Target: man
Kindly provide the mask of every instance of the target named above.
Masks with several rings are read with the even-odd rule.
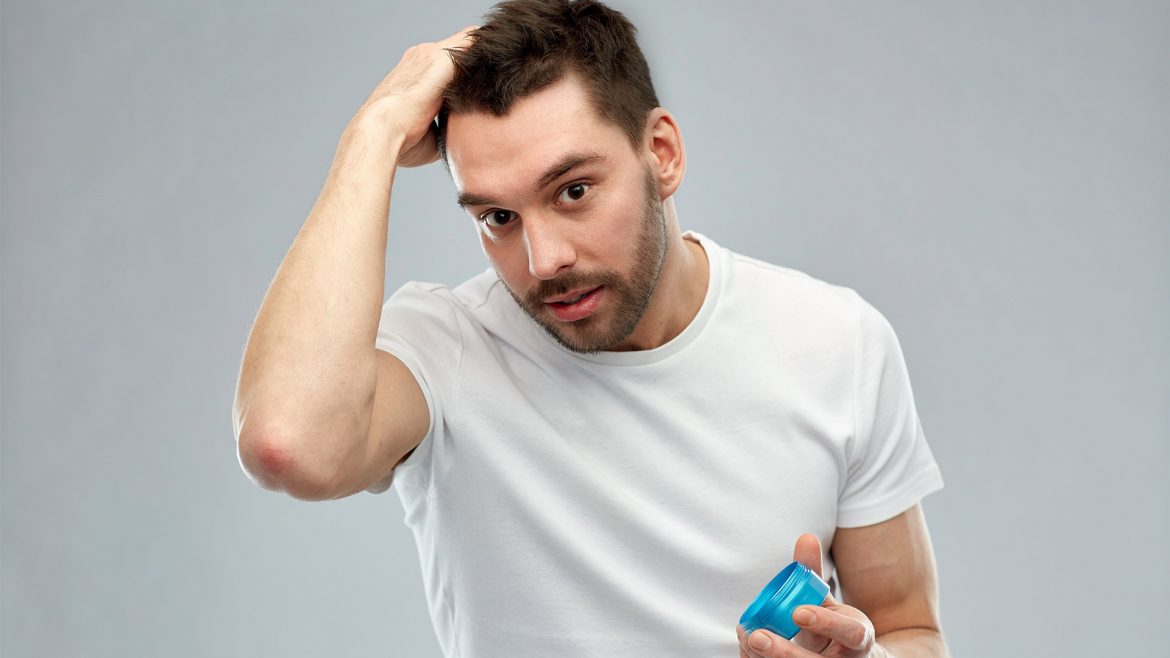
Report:
[[[516,0],[499,4],[483,25],[409,50],[355,115],[342,136],[326,186],[278,272],[248,339],[234,411],[241,463],[260,485],[310,501],[396,487],[419,545],[430,612],[446,656],[847,656],[946,656],[939,627],[933,554],[918,500],[943,484],[921,431],[898,341],[886,320],[851,290],[730,252],[704,236],[680,231],[674,199],[687,163],[677,122],[657,101],[633,28],[620,14],[592,1]],[[408,283],[382,306],[387,213],[395,169],[444,158],[462,206],[474,220],[491,269],[457,287]],[[738,615],[791,555],[825,576],[834,590],[822,606],[802,606],[793,616],[803,630],[791,642],[764,630],[745,638]]]

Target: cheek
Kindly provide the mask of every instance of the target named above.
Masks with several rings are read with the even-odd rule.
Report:
[[[638,237],[643,229],[645,209],[645,202],[643,192],[639,190],[624,190],[620,200],[616,200],[606,211],[606,220],[596,233],[594,237],[602,247],[603,253],[623,255],[627,258],[636,251],[639,242]]]
[[[510,242],[495,242],[481,230],[479,234],[481,247],[490,264],[496,271],[513,290],[519,291],[527,289],[528,269],[527,254],[523,250],[522,245],[518,252]]]

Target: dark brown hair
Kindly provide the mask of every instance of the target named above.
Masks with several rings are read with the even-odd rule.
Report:
[[[488,111],[499,117],[505,115],[517,100],[535,93],[572,72],[580,76],[599,116],[621,128],[636,149],[641,141],[647,114],[658,105],[647,63],[636,41],[636,28],[620,13],[595,0],[506,0],[495,5],[475,33],[474,43],[465,50],[451,52],[457,73],[445,92],[438,118],[438,149],[446,162],[446,130],[449,113]]]

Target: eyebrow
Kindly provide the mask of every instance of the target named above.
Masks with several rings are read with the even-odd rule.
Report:
[[[588,152],[584,153],[571,153],[566,155],[549,167],[545,171],[538,179],[534,189],[538,191],[557,179],[578,168],[597,162],[607,160],[606,156],[596,152]],[[458,194],[456,202],[460,207],[496,205],[495,201],[485,195],[465,191]]]

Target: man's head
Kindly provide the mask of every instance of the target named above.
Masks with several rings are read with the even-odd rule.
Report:
[[[657,105],[646,65],[633,39],[633,28],[621,15],[593,1],[517,0],[499,4],[466,52],[455,55],[458,70],[440,114],[442,152],[458,191],[460,205],[477,220],[482,245],[495,270],[521,308],[564,346],[581,352],[635,348],[639,323],[654,307],[660,277],[667,271],[671,237],[678,237],[672,207],[665,203],[681,179],[685,159],[677,126],[668,112]]]
[[[621,128],[634,146],[642,140],[645,116],[659,104],[646,61],[636,41],[636,29],[623,15],[594,0],[507,0],[496,5],[475,33],[475,41],[468,49],[451,53],[456,69],[455,79],[446,90],[438,118],[438,146],[441,157],[446,160],[446,129],[450,113],[488,112],[496,116],[504,116],[517,100],[531,95],[572,73],[583,83],[598,115]]]

